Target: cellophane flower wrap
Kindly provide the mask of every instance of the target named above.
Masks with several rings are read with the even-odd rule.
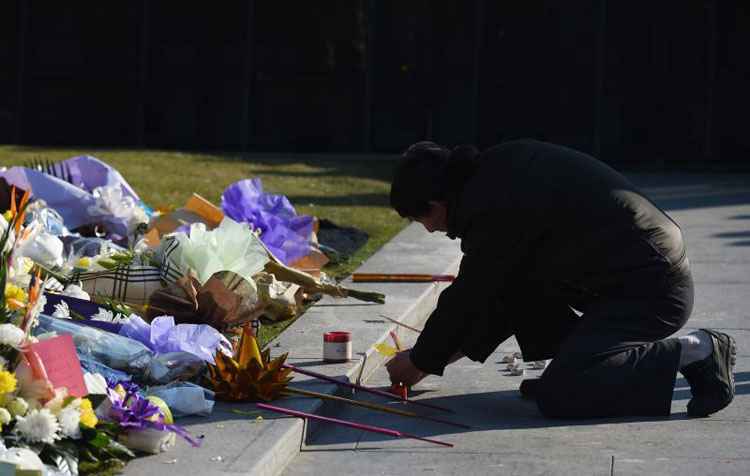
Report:
[[[263,242],[276,257],[284,263],[288,265],[310,253],[311,239],[313,229],[313,216],[298,215],[286,196],[264,193],[260,178],[240,180],[226,188],[221,198],[221,207],[225,215],[238,222],[250,224],[255,229],[260,230],[260,237]]]

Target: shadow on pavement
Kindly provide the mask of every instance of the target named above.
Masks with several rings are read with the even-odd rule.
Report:
[[[736,395],[745,395],[750,394],[750,372],[735,372],[735,391]],[[689,385],[685,379],[678,379],[676,383],[676,389],[673,395],[673,400],[687,400],[693,397],[689,387]]]
[[[587,419],[549,419],[542,416],[533,401],[523,400],[517,390],[495,391],[497,392],[474,393],[457,396],[419,400],[456,409],[456,414],[437,412],[429,412],[430,416],[446,419],[471,425],[471,429],[462,429],[428,421],[395,417],[383,414],[356,412],[355,416],[348,413],[338,417],[361,423],[385,427],[424,437],[436,437],[482,431],[566,427],[594,426],[657,421],[677,421],[689,419],[685,412],[673,414],[669,417],[634,417]],[[332,431],[316,432],[314,439],[314,445],[355,444],[364,438],[359,431]],[[393,438],[375,433],[367,433],[366,439],[368,443],[375,441],[389,441]]]
[[[712,237],[725,238],[739,238],[750,237],[750,230],[744,230],[746,231],[728,232],[717,233],[711,236],[714,236]]]

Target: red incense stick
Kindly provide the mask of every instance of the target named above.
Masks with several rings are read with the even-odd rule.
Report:
[[[299,368],[289,364],[284,364],[282,367],[291,369],[295,372],[328,381],[340,385],[366,392],[393,399],[395,398],[405,402],[426,407],[451,413],[455,413],[452,410],[432,404],[415,400],[406,399],[388,392],[355,384],[348,381],[344,381],[322,374],[312,371]]]
[[[328,417],[321,416],[267,404],[257,403],[257,407],[274,412],[281,413],[293,416],[337,424],[365,431],[380,433],[399,438],[405,438],[418,440],[453,448],[453,444],[433,439],[423,437],[386,428],[374,426]]]
[[[455,275],[437,275],[423,274],[403,273],[399,274],[389,273],[355,273],[351,276],[353,282],[402,282],[406,283],[431,282],[451,282],[455,280]]]

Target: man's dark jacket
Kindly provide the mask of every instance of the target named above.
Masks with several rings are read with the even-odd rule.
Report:
[[[585,309],[587,304],[598,300],[645,297],[658,291],[649,286],[648,277],[661,275],[686,260],[680,228],[623,176],[605,164],[586,154],[563,147],[532,140],[520,140],[495,146],[482,154],[478,170],[448,202],[448,236],[461,239],[461,248],[464,254],[456,280],[444,291],[410,355],[414,365],[426,372],[441,375],[451,356],[458,350],[473,360],[484,361],[500,343],[514,333],[507,304],[520,296],[539,300],[553,299],[565,302],[575,309]],[[537,320],[540,335],[555,316],[527,315],[513,318]]]

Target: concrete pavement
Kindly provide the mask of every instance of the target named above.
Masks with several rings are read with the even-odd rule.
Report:
[[[707,419],[687,419],[684,408],[691,395],[683,379],[678,380],[671,419],[628,419],[569,422],[542,419],[533,403],[520,399],[517,390],[521,378],[508,376],[499,360],[518,347],[511,338],[483,365],[463,360],[450,367],[443,378],[429,377],[416,388],[413,397],[438,402],[455,410],[457,415],[444,415],[472,424],[472,430],[457,430],[453,427],[334,405],[322,405],[317,399],[295,398],[274,402],[282,406],[386,426],[454,443],[453,449],[328,426],[306,425],[302,420],[263,413],[240,415],[232,410],[255,412],[254,404],[218,404],[211,418],[196,417],[178,420],[196,435],[205,435],[202,448],[194,449],[181,442],[172,451],[131,461],[125,475],[199,474],[203,475],[252,474],[265,475],[418,474],[750,474],[750,357],[750,175],[640,174],[632,177],[684,227],[696,283],[696,304],[689,328],[709,326],[729,330],[738,341],[737,399],[728,409]],[[382,358],[371,346],[385,339],[393,326],[381,314],[418,326],[433,308],[442,286],[433,284],[386,285],[362,283],[361,289],[381,290],[389,296],[385,306],[363,304],[355,301],[324,299],[284,332],[272,347],[273,356],[289,351],[291,362],[319,372],[376,386],[387,384]],[[455,271],[460,255],[457,242],[427,233],[417,224],[410,226],[363,265],[360,271],[449,273]],[[350,330],[354,337],[354,359],[349,363],[332,365],[321,362],[323,331]],[[293,385],[330,393],[346,394],[340,388],[298,376]],[[400,327],[397,334],[406,342],[415,335]],[[527,377],[540,371],[527,370]]]
[[[384,426],[450,442],[456,447],[445,448],[414,440],[398,440],[385,436],[332,426],[313,436],[283,474],[287,476],[352,474],[373,475],[431,474],[439,475],[544,474],[680,474],[750,474],[750,300],[750,176],[643,174],[632,177],[681,225],[686,235],[696,284],[695,310],[684,332],[701,327],[724,329],[737,339],[739,356],[736,369],[737,397],[730,407],[706,419],[687,418],[685,404],[692,397],[686,380],[679,378],[675,389],[671,417],[568,421],[543,419],[533,402],[521,399],[517,389],[522,377],[510,377],[500,359],[518,348],[514,340],[506,341],[483,365],[463,359],[447,369],[444,378],[430,376],[415,388],[415,397],[455,409],[456,415],[444,415],[472,425],[472,430],[458,430],[448,426],[348,407],[340,408],[337,417]],[[368,385],[387,385],[387,374],[382,367],[370,378]],[[527,378],[541,372],[527,369]],[[357,398],[372,399],[362,394]]]

